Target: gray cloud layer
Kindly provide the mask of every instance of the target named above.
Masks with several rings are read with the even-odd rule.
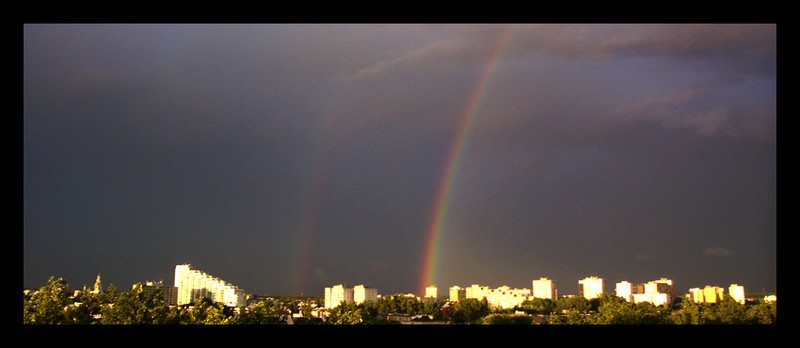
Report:
[[[32,287],[44,283],[49,275],[63,275],[74,285],[93,282],[97,273],[119,286],[153,278],[170,279],[173,265],[186,261],[256,293],[320,292],[332,283],[366,283],[388,292],[415,292],[432,204],[450,144],[491,52],[506,25],[26,25],[24,32],[25,284]],[[775,25],[515,25],[478,105],[478,113],[455,184],[441,258],[441,286],[480,284],[526,287],[534,277],[549,276],[566,285],[593,273],[614,280],[646,281],[670,275],[687,288],[713,282],[771,288],[775,285],[776,31]],[[696,251],[721,244],[731,249],[707,249],[705,255],[738,251],[723,264],[700,267]]]

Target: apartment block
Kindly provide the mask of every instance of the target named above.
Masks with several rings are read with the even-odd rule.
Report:
[[[339,284],[324,289],[324,306],[329,309],[334,308],[343,303],[354,303],[359,304],[368,301],[374,301],[378,299],[378,289],[365,286],[366,285],[357,285],[350,289],[346,284]]]
[[[431,286],[426,287],[425,292],[425,298],[438,298],[438,289],[435,285],[431,285]]]
[[[377,300],[378,296],[378,290],[375,288],[371,288],[364,285],[356,285],[353,289],[353,302],[357,304],[363,303],[367,301],[373,301]]]
[[[245,306],[246,303],[244,291],[237,287],[223,280],[196,269],[193,269],[190,264],[176,265],[175,274],[175,280],[174,285],[177,289],[177,305],[189,304],[202,297],[208,298],[215,302],[218,302],[230,307],[236,307]]]
[[[325,308],[334,308],[338,306],[343,303],[349,303],[354,302],[354,292],[352,288],[348,288],[346,284],[340,284],[330,287],[326,287],[324,290],[324,304]]]
[[[728,291],[730,296],[736,301],[740,303],[740,304],[744,304],[745,302],[745,294],[744,287],[736,284],[731,284]]]
[[[547,278],[543,277],[532,281],[532,298],[543,298],[550,299],[555,301],[558,297],[556,285],[555,281]]]
[[[453,302],[457,302],[466,298],[466,289],[462,288],[458,286],[454,286],[449,288],[449,301]]]
[[[693,288],[689,289],[689,294],[686,296],[691,300],[696,303],[717,303],[723,298],[724,294],[724,289],[720,287],[708,285],[701,289],[699,288]]]
[[[592,276],[579,280],[579,295],[587,299],[593,299],[599,297],[604,291],[604,280],[595,276]]]
[[[623,298],[629,302],[633,302],[633,296],[636,292],[637,288],[631,283],[627,281],[623,281],[616,284],[615,288],[615,292],[616,296]]]

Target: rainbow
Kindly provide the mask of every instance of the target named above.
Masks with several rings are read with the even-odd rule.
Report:
[[[320,129],[323,134],[317,149],[310,159],[313,166],[306,181],[305,189],[302,193],[301,205],[299,213],[302,221],[296,234],[294,259],[292,266],[291,288],[293,294],[310,294],[309,281],[313,278],[314,272],[311,268],[311,262],[315,253],[314,244],[319,227],[319,212],[328,178],[325,174],[330,166],[330,150],[332,142],[329,136],[332,119],[328,117],[321,121]]]
[[[305,193],[305,205],[301,213],[303,214],[303,221],[296,235],[296,250],[291,283],[293,287],[292,293],[297,294],[307,294],[309,290],[307,282],[311,273],[309,262],[313,254],[313,248],[312,244],[315,237],[314,234],[318,227],[318,217],[319,203],[325,179],[323,173],[324,164],[318,159],[310,185]]]
[[[422,272],[419,287],[420,293],[424,294],[425,288],[437,283],[440,251],[448,213],[452,198],[453,189],[470,136],[489,82],[501,59],[502,54],[511,38],[514,26],[510,25],[501,32],[490,53],[480,73],[479,78],[469,97],[465,110],[459,121],[458,128],[446,158],[439,185],[436,194],[432,214],[427,229],[427,237],[423,257]]]

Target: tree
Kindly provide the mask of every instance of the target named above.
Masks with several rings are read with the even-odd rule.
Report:
[[[587,313],[582,312],[574,310],[572,310],[560,319],[564,324],[573,325],[582,325],[593,324],[591,316]]]
[[[427,299],[422,302],[422,307],[419,314],[432,316],[434,320],[444,320],[444,312],[442,311],[442,307],[447,301],[443,299],[437,300]]]
[[[730,295],[726,294],[717,306],[718,320],[723,324],[743,324],[746,320],[746,310],[745,305],[736,301]]]
[[[591,305],[589,301],[585,298],[581,296],[573,296],[559,299],[556,303],[555,311],[559,313],[566,313],[570,312],[587,313],[591,310]]]
[[[105,304],[106,303],[114,303],[117,299],[117,295],[118,297],[119,293],[114,284],[109,284],[109,285],[106,290],[103,294]]]
[[[667,323],[682,325],[693,324],[695,325],[702,324],[702,313],[701,306],[690,300],[685,300],[676,304],[674,309],[669,314],[666,319]]]
[[[338,325],[352,325],[365,323],[370,321],[363,304],[343,303],[332,309],[328,319],[328,323]]]
[[[531,325],[533,321],[532,317],[526,315],[508,314],[493,313],[484,317],[481,321],[482,324],[487,325]]]
[[[189,311],[190,318],[190,323],[193,324],[216,325],[233,323],[232,315],[225,307],[222,303],[217,303],[208,298],[202,297],[195,301],[194,306]]]
[[[666,306],[656,306],[650,302],[634,303],[635,313],[635,324],[660,324],[666,322],[666,318],[670,312]]]
[[[145,302],[145,306],[147,311],[147,316],[149,319],[151,324],[166,324],[170,322],[173,310],[169,306],[164,299],[162,290],[160,288],[156,288],[151,295]]]
[[[638,323],[638,319],[636,308],[634,304],[627,301],[624,298],[607,293],[602,293],[599,298],[598,313],[592,318],[594,323],[603,324],[634,324]]]
[[[490,313],[490,309],[488,305],[488,301],[484,298],[479,300],[477,299],[471,298],[461,300],[455,303],[453,307],[453,312],[452,319],[454,323],[477,323],[482,318]]]
[[[48,280],[48,284],[37,291],[28,299],[24,299],[23,308],[23,324],[41,324],[46,325],[67,324],[72,322],[67,316],[67,312],[69,304],[69,299],[66,291],[67,287],[67,281],[62,278],[56,278],[52,275]]]
[[[556,302],[551,299],[545,298],[537,298],[530,300],[526,300],[522,302],[520,308],[528,314],[550,314],[554,312],[556,307]]]
[[[425,305],[415,298],[402,295],[390,295],[388,296],[384,296],[374,301],[364,304],[369,308],[374,308],[377,313],[384,314],[390,314],[395,313],[415,315],[416,314],[425,314]]]
[[[299,307],[299,311],[302,317],[305,318],[312,318],[312,311],[314,307],[310,306],[312,305],[306,302],[303,302]]]
[[[762,301],[761,302],[754,304],[747,309],[746,315],[746,319],[748,323],[755,324],[776,324],[776,307],[775,303],[770,303]]]
[[[147,300],[145,296],[142,292],[141,288],[135,288],[130,291],[117,293],[112,296],[113,300],[103,306],[101,311],[102,315],[101,323],[113,325],[152,324],[152,320],[149,316],[147,305]]]
[[[69,305],[67,309],[66,314],[68,321],[74,324],[92,324],[96,323],[95,316],[100,315],[102,308],[102,295],[88,291],[81,291],[73,300],[73,304]]]
[[[279,316],[275,313],[273,301],[264,300],[253,304],[252,304],[244,309],[236,322],[240,324],[279,324],[280,320]]]

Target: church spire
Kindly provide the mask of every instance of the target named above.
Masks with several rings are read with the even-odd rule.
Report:
[[[98,275],[95,282],[93,291],[91,292],[98,294],[102,292],[101,278],[99,274]]]

